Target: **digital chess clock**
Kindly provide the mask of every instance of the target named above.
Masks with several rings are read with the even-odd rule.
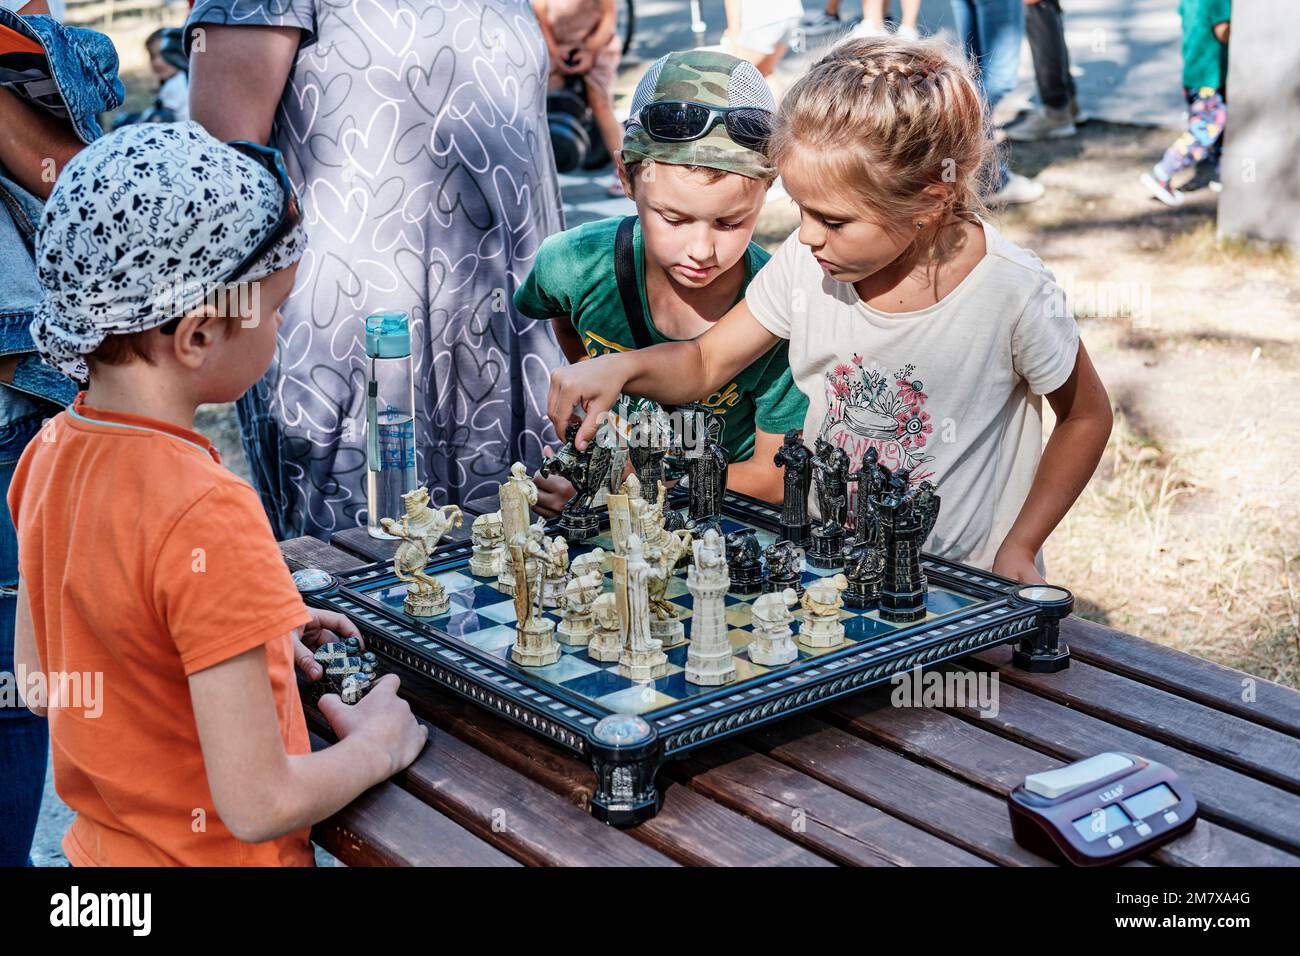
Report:
[[[1121,862],[1145,853],[1192,828],[1199,808],[1188,786],[1167,766],[1130,754],[1106,752],[1057,769],[1027,776],[1008,796],[1013,835],[1020,845],[1041,855],[1078,866],[1095,866]]]

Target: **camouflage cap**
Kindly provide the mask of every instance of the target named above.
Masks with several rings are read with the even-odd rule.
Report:
[[[738,144],[730,136],[721,122],[700,139],[686,142],[667,143],[654,140],[637,120],[641,109],[652,102],[684,100],[717,107],[747,107],[774,112],[775,106],[773,96],[763,77],[751,63],[719,51],[692,50],[667,54],[655,62],[641,79],[633,96],[622,148],[623,161],[628,165],[647,160],[671,164],[698,166],[717,169],[756,179],[775,178],[776,168],[766,154]]]

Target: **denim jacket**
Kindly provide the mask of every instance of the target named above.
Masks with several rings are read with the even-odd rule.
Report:
[[[77,136],[87,144],[103,134],[96,115],[120,106],[125,92],[117,75],[118,57],[110,39],[97,31],[65,26],[48,16],[21,16],[0,7],[0,25],[34,41],[45,51],[45,73],[18,75],[0,68],[0,82],[24,99],[67,121]],[[15,390],[64,408],[78,392],[73,381],[38,358],[28,329],[41,294],[34,258],[35,239],[44,203],[19,185],[0,163],[0,355],[23,355],[10,386]]]

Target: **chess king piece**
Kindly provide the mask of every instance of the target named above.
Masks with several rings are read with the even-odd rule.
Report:
[[[556,630],[557,639],[564,644],[578,646],[587,646],[595,634],[594,617],[594,604],[601,595],[604,574],[599,571],[590,571],[583,575],[575,576],[568,581],[561,603],[560,615],[562,619]]]
[[[728,556],[728,568],[730,580],[730,592],[738,594],[749,594],[761,592],[764,585],[763,567],[761,562],[762,550],[754,531],[748,528],[743,528],[726,536],[726,552]]]
[[[595,534],[599,529],[599,516],[592,511],[592,501],[607,480],[611,459],[611,448],[598,441],[589,443],[586,452],[577,451],[574,441],[579,424],[573,421],[566,430],[566,441],[554,455],[543,462],[540,473],[544,478],[557,473],[571,482],[576,492],[564,506],[559,521],[559,529],[571,543],[579,543]]]
[[[690,448],[684,448],[685,466],[689,496],[688,500],[687,527],[698,535],[703,535],[710,526],[719,530],[728,468],[728,454],[721,442],[721,419],[705,406],[697,405],[691,407],[697,440]]]
[[[732,647],[729,640],[726,620],[725,597],[730,586],[724,540],[716,530],[710,529],[704,533],[703,539],[694,543],[694,558],[688,569],[687,586],[693,597],[691,639],[685,671],[685,680],[690,683],[708,686],[720,685],[736,680],[736,669]]]
[[[650,628],[651,610],[649,599],[649,587],[651,580],[665,575],[663,569],[652,565],[645,559],[640,538],[634,534],[628,541],[628,555],[615,561],[626,561],[625,581],[625,641],[617,672],[625,678],[635,681],[651,681],[666,675],[668,662],[660,641],[652,637]],[[616,587],[620,576],[615,575]]]
[[[510,477],[500,487],[499,498],[503,540],[507,545],[503,553],[497,584],[499,589],[509,595],[513,595],[516,577],[512,565],[513,553],[510,546],[518,535],[527,534],[530,526],[530,508],[538,502],[537,487],[528,475],[526,467],[517,461],[511,467]]]
[[[752,605],[753,639],[748,646],[749,657],[754,663],[766,666],[782,665],[794,661],[798,655],[790,624],[795,619],[789,608],[800,600],[793,588],[778,592],[772,592],[761,595]]]
[[[878,523],[872,523],[871,516],[877,514],[876,502],[880,495],[888,486],[890,471],[879,463],[879,453],[873,445],[864,453],[859,471],[849,475],[848,480],[856,484],[854,506],[853,541],[864,541],[874,536],[878,529]]]
[[[764,592],[782,591],[788,588],[792,589],[801,597],[804,592],[801,577],[803,569],[804,551],[788,540],[779,540],[764,550],[767,567],[767,574],[763,588]]]
[[[441,539],[453,528],[462,527],[463,519],[461,509],[453,504],[430,509],[428,490],[423,486],[402,495],[404,513],[400,519],[381,518],[381,526],[385,532],[401,540],[394,558],[393,568],[398,580],[415,586],[408,592],[402,608],[412,617],[431,617],[446,613],[450,607],[450,600],[441,583],[424,570]]]
[[[502,556],[505,549],[501,515],[499,511],[481,515],[473,520],[471,530],[472,556],[469,565],[470,574],[479,577],[495,577],[500,573]]]
[[[558,535],[544,538],[544,547],[547,555],[542,596],[543,606],[547,608],[559,608],[564,596],[570,575],[569,551],[568,542],[564,537]]]
[[[840,617],[840,610],[843,606],[842,593],[849,586],[845,574],[837,574],[832,577],[819,578],[809,584],[801,602],[804,613],[798,637],[798,644],[811,648],[824,648],[836,646],[845,639],[845,629]]]
[[[934,526],[940,506],[940,497],[936,495],[930,482],[923,480],[917,488],[908,488],[910,473],[903,468],[892,474],[889,487],[878,503],[883,534],[885,563],[879,606],[881,618],[892,623],[905,623],[923,620],[926,614],[927,581],[920,563],[922,545]]]
[[[652,612],[650,627],[651,636],[658,640],[664,649],[683,644],[686,640],[679,607],[667,598],[667,588],[673,577],[674,569],[682,557],[691,553],[692,537],[691,532],[682,530],[671,533],[666,533],[663,544],[654,546],[645,552],[646,560],[661,573],[650,578],[648,582],[650,607]]]
[[[535,532],[516,535],[510,546],[512,557],[511,565],[515,580],[513,599],[516,618],[516,639],[509,654],[514,662],[524,667],[540,667],[555,663],[561,654],[561,648],[554,636],[554,625],[551,620],[542,616],[542,592],[550,554],[540,540],[540,520]]]
[[[785,432],[783,446],[777,452],[774,459],[775,464],[784,468],[784,489],[780,537],[800,547],[808,547],[811,542],[811,527],[808,515],[808,499],[811,482],[813,454],[802,444],[802,433],[798,429]]]
[[[841,565],[845,522],[847,517],[849,459],[844,450],[819,437],[816,442],[813,464],[820,519],[812,530],[808,558],[809,563],[820,568],[835,568]]]
[[[604,662],[613,662],[621,659],[624,643],[624,637],[621,618],[617,604],[617,595],[612,592],[604,592],[597,597],[593,605],[593,635],[588,643],[587,654],[593,660]]]

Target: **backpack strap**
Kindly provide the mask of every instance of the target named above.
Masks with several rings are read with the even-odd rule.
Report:
[[[639,288],[636,281],[634,246],[634,230],[637,216],[627,216],[619,224],[615,239],[615,271],[618,288],[629,326],[637,349],[649,348],[653,343],[642,306]]]

